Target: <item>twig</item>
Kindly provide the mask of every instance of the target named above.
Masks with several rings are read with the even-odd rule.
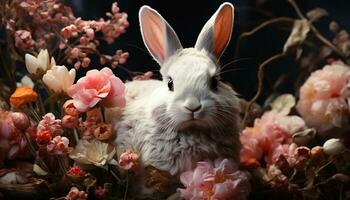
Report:
[[[284,54],[282,53],[278,53],[280,54],[277,54],[264,61],[259,67],[258,74],[258,88],[256,93],[254,97],[249,101],[247,106],[245,112],[242,122],[242,127],[243,129],[246,125],[247,121],[250,111],[251,107],[254,103],[259,97],[263,89],[263,83],[265,67],[272,62],[284,56]]]
[[[39,163],[40,163],[41,167],[43,167],[46,172],[51,173],[48,167],[44,161],[39,157],[41,156],[37,156],[35,148],[31,141],[26,134],[26,133],[23,132],[22,134],[26,141],[28,145],[29,149],[29,150],[33,156],[35,158],[36,158]]]
[[[320,41],[321,42],[325,45],[332,49],[332,50],[346,61],[348,59],[346,55],[331,42],[319,32],[317,28],[313,25],[312,24],[303,14],[297,4],[294,0],[288,0],[288,1],[294,9],[298,16],[299,17],[308,21],[310,26],[311,30],[314,34]]]
[[[77,145],[79,142],[79,138],[76,128],[73,129],[74,135],[74,137]]]
[[[329,161],[318,169],[318,170],[315,171],[316,176],[318,176],[318,173],[324,169],[331,164],[332,164],[333,160],[332,158],[330,161]]]
[[[129,184],[129,179],[128,181],[129,177],[129,173],[127,171],[126,176],[126,186],[124,196],[124,200],[127,200],[127,196]]]
[[[235,54],[234,58],[236,59],[238,57],[239,53],[240,45],[240,41],[245,37],[247,37],[253,35],[257,32],[264,28],[272,25],[284,23],[293,25],[294,24],[294,20],[293,18],[285,17],[278,17],[280,18],[275,18],[264,22],[258,26],[251,30],[247,32],[242,33],[238,38],[237,41],[236,49],[235,50]]]
[[[116,175],[114,171],[110,169],[109,171],[112,175],[118,182],[119,183],[121,183],[122,182],[120,178]]]

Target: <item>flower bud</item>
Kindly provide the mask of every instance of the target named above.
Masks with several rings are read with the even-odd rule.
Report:
[[[321,158],[324,154],[323,149],[324,148],[320,146],[316,146],[312,148],[311,151],[311,157],[315,159]]]
[[[345,150],[345,146],[344,145],[340,140],[341,139],[333,138],[326,141],[323,146],[323,150],[325,154],[333,156],[341,153]]]
[[[11,118],[13,122],[14,126],[20,130],[24,131],[25,130],[30,126],[30,121],[26,114],[19,112],[14,112],[10,114]]]
[[[71,100],[68,100],[64,103],[63,108],[66,115],[76,116],[80,114],[80,113],[76,108],[74,105],[74,100],[70,99]]]
[[[77,127],[77,126],[79,122],[78,118],[76,116],[66,115],[62,118],[62,125],[66,128],[73,128]]]

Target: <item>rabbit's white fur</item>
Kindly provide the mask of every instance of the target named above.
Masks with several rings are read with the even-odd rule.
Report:
[[[114,127],[117,133],[116,143],[119,149],[131,149],[140,153],[142,166],[151,165],[161,170],[167,171],[174,175],[178,175],[183,171],[192,169],[198,161],[220,157],[231,158],[238,161],[240,148],[239,135],[239,103],[234,91],[227,85],[219,81],[216,89],[212,89],[210,85],[213,77],[217,76],[220,68],[217,63],[217,59],[220,55],[213,54],[209,48],[199,44],[207,41],[209,36],[203,35],[212,33],[204,31],[199,38],[204,38],[204,41],[197,41],[196,48],[183,49],[178,43],[170,40],[177,40],[177,36],[166,22],[161,18],[168,32],[164,34],[168,41],[165,45],[167,51],[163,56],[150,47],[152,40],[143,34],[145,42],[151,53],[161,65],[161,73],[164,81],[151,80],[141,81],[132,81],[127,84],[127,104],[120,119],[116,122]],[[201,104],[201,110],[193,113],[184,107],[194,108]],[[147,11],[152,13],[156,17],[161,17],[157,12],[148,7],[144,7]],[[173,79],[174,91],[169,90],[168,83],[170,77]],[[176,47],[177,51],[170,51]]]

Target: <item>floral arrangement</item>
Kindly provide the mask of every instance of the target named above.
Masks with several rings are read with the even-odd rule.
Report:
[[[135,199],[128,189],[137,175],[134,170],[140,166],[140,153],[130,150],[121,153],[113,142],[116,136],[112,126],[109,109],[122,109],[126,103],[126,85],[111,71],[127,61],[128,53],[118,49],[113,56],[102,53],[99,49],[101,42],[112,44],[128,28],[127,14],[122,12],[116,3],[112,4],[111,11],[106,13],[106,18],[88,21],[74,16],[71,8],[59,0],[48,0],[1,1],[0,13],[5,43],[0,45],[3,56],[0,61],[3,72],[0,95],[0,198],[33,199],[60,199],[73,200],[96,199]],[[300,18],[280,18],[265,22],[249,33],[254,34],[261,29],[278,22],[289,23],[293,29],[281,52],[264,61],[259,67],[259,82],[257,94],[248,102],[242,101],[243,118],[240,139],[242,145],[239,164],[223,157],[199,162],[193,170],[182,172],[177,183],[170,174],[150,166],[145,167],[150,177],[145,182],[145,187],[156,190],[160,195],[154,198],[163,199],[169,188],[176,187],[176,192],[169,199],[201,199],[205,200],[278,198],[282,196],[289,199],[350,199],[350,153],[349,149],[350,81],[349,35],[345,30],[341,30],[334,21],[330,23],[335,36],[331,42],[317,30],[314,24],[319,18],[328,15],[327,11],[318,8],[304,15],[293,0],[288,0]],[[265,65],[286,56],[290,56],[303,61],[299,64],[310,71],[293,94],[272,94],[261,107],[256,102],[262,92]],[[313,62],[306,62],[313,55],[319,55],[319,51],[309,51],[308,56],[301,53],[310,34],[316,36],[311,39],[327,50]],[[140,73],[128,71],[135,80],[146,80],[152,78],[153,72]],[[82,78],[77,78],[77,72],[81,67],[89,69]],[[103,66],[98,69],[90,69],[94,58]],[[243,33],[237,43],[247,35]],[[327,63],[322,68],[320,63]]]

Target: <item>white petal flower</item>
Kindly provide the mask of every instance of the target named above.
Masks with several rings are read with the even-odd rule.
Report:
[[[34,84],[32,80],[29,76],[25,75],[26,76],[23,76],[20,82],[17,82],[17,87],[21,87],[24,86],[32,88],[34,87]]]
[[[70,158],[74,160],[79,164],[92,165],[94,165],[98,167],[105,168],[107,164],[115,164],[117,163],[113,158],[116,152],[115,148],[109,144],[107,143],[102,142],[98,140],[94,140],[90,141],[86,140],[80,140],[75,148],[75,150],[70,154]]]
[[[41,69],[43,69],[45,71],[49,68],[50,62],[50,60],[49,55],[47,50],[46,49],[44,50],[40,50],[40,51],[37,57],[37,61]]]
[[[76,73],[75,69],[71,69],[70,71],[64,66],[53,66],[52,69],[48,70],[45,75],[44,75],[42,80],[49,89],[57,93],[66,92],[69,87],[74,83]]]
[[[54,65],[55,65],[55,61],[51,59],[51,65],[48,51],[46,49],[44,50],[40,50],[40,51],[37,57],[33,56],[34,55],[26,54],[25,57],[25,64],[27,69],[30,74],[37,75],[40,73],[44,73]]]

